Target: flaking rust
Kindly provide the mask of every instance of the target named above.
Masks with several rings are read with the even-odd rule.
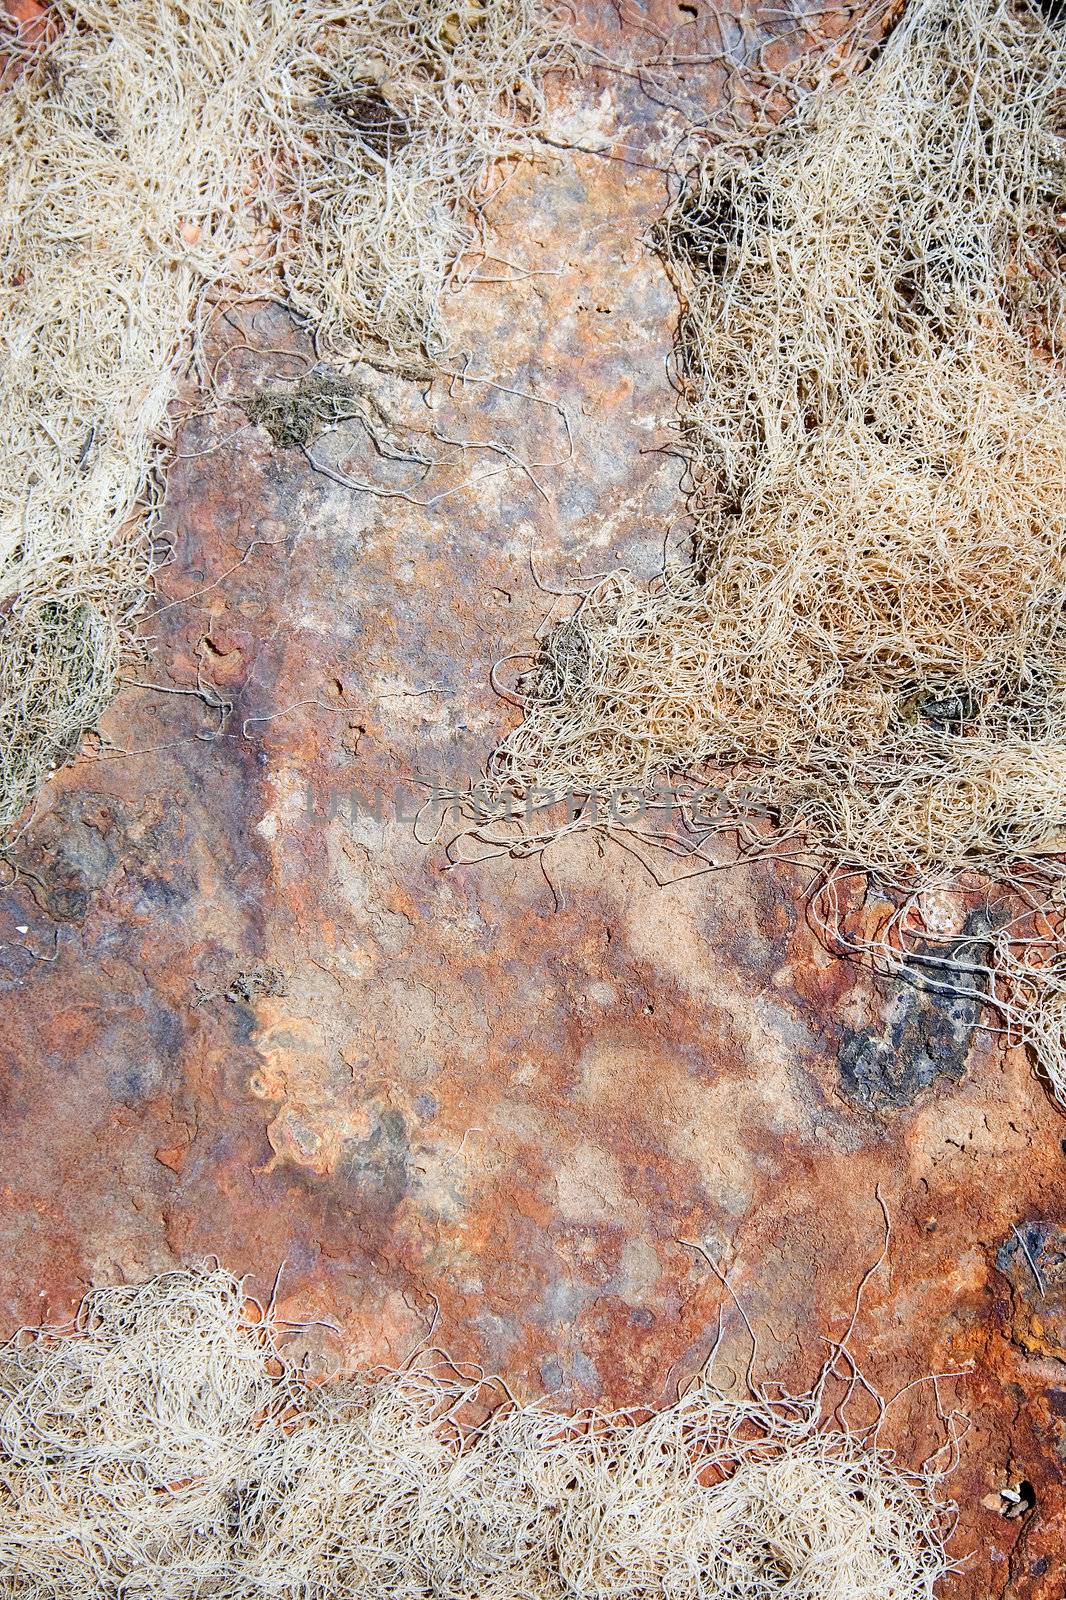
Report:
[[[1063,1229],[1064,1125],[1021,1053],[969,1022],[950,1066],[885,1102],[857,1103],[840,1072],[848,1030],[890,1038],[898,992],[827,953],[804,917],[804,875],[786,864],[754,864],[659,889],[622,848],[571,837],[537,860],[494,859],[452,871],[444,846],[459,824],[446,807],[418,812],[427,791],[473,782],[512,711],[491,691],[491,664],[534,633],[550,603],[529,569],[554,587],[621,562],[651,574],[681,507],[667,367],[678,307],[645,238],[667,198],[662,172],[686,115],[619,73],[589,73],[558,94],[559,139],[613,158],[560,149],[513,173],[489,211],[491,262],[451,303],[455,343],[509,389],[437,385],[430,409],[415,386],[379,377],[374,404],[439,464],[383,461],[357,422],[327,436],[347,474],[404,492],[392,499],[346,492],[239,412],[187,424],[165,511],[175,557],[161,574],[151,680],[204,695],[126,688],[106,720],[107,758],[83,762],[53,783],[13,857],[22,875],[3,895],[3,1187],[0,1306],[5,1327],[65,1312],[90,1281],[119,1281],[213,1254],[267,1297],[281,1265],[281,1314],[335,1319],[358,1360],[402,1361],[431,1326],[455,1356],[503,1373],[522,1395],[655,1405],[706,1357],[724,1304],[724,1360],[742,1373],[748,1354],[737,1314],[693,1240],[721,1264],[758,1333],[761,1370],[802,1384],[849,1323],[857,1284],[883,1242],[878,1186],[893,1222],[887,1264],[868,1282],[851,1347],[886,1397],[926,1373],[973,1371],[940,1387],[972,1420],[950,1488],[961,1507],[957,1551],[969,1554],[951,1595],[1054,1600],[1065,1533],[1063,1360],[1048,1307],[1016,1242]],[[654,54],[657,30],[694,57],[720,24],[699,6],[655,5],[623,31],[611,6],[583,14],[582,33],[613,59]],[[304,348],[281,311],[245,309],[232,338],[234,385],[266,382],[278,347]],[[943,1438],[928,1384],[889,1409],[899,1444],[921,1454]],[[719,19],[734,54],[759,41],[751,16]],[[1022,1516],[1002,1515],[1001,1488],[1027,1481],[1036,1504]],[[941,1025],[919,1007],[907,1024],[917,1034]],[[722,75],[709,68],[698,93],[718,93]]]

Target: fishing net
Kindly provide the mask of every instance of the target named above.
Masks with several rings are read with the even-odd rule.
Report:
[[[498,3],[376,0],[135,0],[117,7],[88,0],[57,0],[42,25],[6,38],[0,106],[0,178],[5,226],[0,249],[0,309],[8,348],[0,385],[7,435],[0,471],[0,830],[14,823],[47,774],[75,752],[114,692],[120,665],[131,649],[153,562],[151,531],[174,427],[171,409],[178,381],[195,357],[206,319],[238,298],[281,288],[330,358],[420,365],[444,348],[439,305],[455,263],[474,236],[499,162],[523,150],[541,111],[540,76],[559,51],[558,36],[531,0]]]
[[[927,1600],[951,1565],[944,1549],[951,1522],[931,1473],[907,1473],[877,1441],[823,1422],[821,1391],[802,1397],[732,1399],[702,1381],[672,1406],[653,1414],[561,1413],[512,1400],[497,1386],[440,1369],[348,1377],[313,1384],[279,1352],[271,1326],[228,1273],[172,1272],[143,1285],[97,1290],[88,1295],[72,1328],[23,1333],[0,1356],[0,1593],[15,1600],[85,1600],[141,1594],[188,1600],[209,1596],[426,1600],[445,1594],[457,1600],[699,1600]]]
[[[498,788],[520,794],[643,788],[660,776],[688,775],[714,788],[720,827],[764,844],[767,822],[820,861],[864,870],[911,893],[975,869],[1010,884],[1039,868],[1054,883],[1066,837],[1066,143],[1066,30],[1035,9],[1003,0],[913,0],[873,63],[845,84],[823,85],[756,144],[722,141],[699,160],[659,228],[659,245],[682,301],[676,358],[695,533],[692,561],[669,566],[651,586],[619,571],[600,582],[547,638],[523,689],[524,718],[494,753],[490,770]],[[1066,1086],[1066,1056],[1044,1054],[1058,1087]]]

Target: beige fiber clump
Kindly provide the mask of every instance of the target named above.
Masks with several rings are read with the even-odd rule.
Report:
[[[547,641],[521,724],[494,754],[494,775],[515,789],[643,785],[658,774],[720,770],[734,825],[766,812],[825,856],[910,883],[976,865],[1003,872],[1066,844],[1066,284],[1065,29],[1005,0],[913,0],[873,65],[842,87],[822,87],[755,149],[716,148],[699,163],[661,225],[661,246],[683,303],[678,342],[683,441],[694,484],[695,558],[649,588],[621,572],[606,579]]]
[[[271,1327],[228,1273],[171,1272],[144,1285],[96,1290],[86,1297],[73,1327],[23,1333],[0,1356],[0,1594],[16,1600],[100,1600],[112,1596],[301,1600],[433,1600],[775,1600],[929,1600],[950,1564],[943,1548],[947,1521],[930,1477],[904,1473],[876,1443],[820,1423],[820,1396],[736,1401],[703,1384],[651,1417],[586,1412],[571,1416],[512,1401],[494,1386],[438,1372],[407,1371],[310,1383],[280,1355]]]
[[[257,292],[285,293],[329,357],[420,364],[444,347],[439,304],[457,259],[474,236],[495,163],[524,149],[542,110],[539,80],[560,46],[545,15],[529,0],[452,4],[440,0],[150,0],[58,0],[49,10],[47,36],[5,38],[7,81],[0,90],[0,309],[6,348],[0,379],[6,445],[0,460],[0,831],[14,823],[49,772],[75,752],[114,692],[120,664],[129,653],[153,564],[146,512],[157,506],[173,428],[169,407],[212,310]]]
[[[842,86],[825,82],[755,144],[722,142],[699,161],[661,224],[659,243],[682,305],[676,349],[683,447],[690,474],[694,556],[649,586],[620,571],[600,582],[547,638],[524,688],[525,716],[491,758],[495,788],[522,795],[646,788],[656,779],[693,779],[712,796],[696,832],[737,829],[743,846],[799,852],[826,871],[864,871],[906,895],[974,873],[1016,889],[1033,915],[999,930],[992,952],[958,948],[957,981],[990,1002],[1034,1051],[1057,1095],[1066,1101],[1066,992],[1061,854],[1066,850],[1066,29],[1023,0],[912,0],[873,63]],[[881,944],[864,947],[897,970],[900,962]],[[571,828],[603,814],[571,807]]]

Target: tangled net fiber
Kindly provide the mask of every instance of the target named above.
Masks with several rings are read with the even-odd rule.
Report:
[[[1066,830],[1066,31],[1020,0],[912,0],[873,64],[844,85],[822,86],[754,146],[726,142],[700,159],[662,222],[659,244],[682,301],[677,350],[683,447],[690,470],[695,559],[669,567],[652,587],[616,572],[587,593],[575,615],[551,633],[526,686],[524,720],[493,754],[492,774],[517,792],[639,788],[659,774],[704,774],[724,802],[722,823],[754,842],[764,817],[822,861],[871,871],[889,886],[935,886],[971,868],[1008,883],[1042,872],[1054,883]],[[1058,1087],[1066,1087],[1066,1053],[1053,1060]]]
[[[269,1320],[248,1305],[238,1280],[219,1270],[170,1273],[141,1286],[101,1289],[88,1294],[72,1327],[23,1333],[0,1355],[0,1594],[54,1600],[136,1595],[258,1597],[514,1600],[515,1595],[573,1600],[695,1600],[920,1600],[947,1570],[945,1515],[928,1476],[907,1475],[878,1447],[819,1424],[819,1398],[733,1401],[704,1384],[650,1418],[588,1412],[569,1417],[509,1400],[484,1382],[413,1370],[312,1384],[280,1355]]]
[[[75,751],[114,692],[153,563],[146,511],[156,504],[173,423],[168,410],[207,317],[219,304],[277,287],[311,326],[324,356],[424,363],[443,348],[439,306],[452,269],[473,235],[494,163],[519,151],[540,114],[540,75],[559,45],[536,0],[139,0],[113,6],[97,0],[57,0],[32,31],[0,36],[0,182],[5,226],[0,244],[0,312],[8,348],[0,379],[7,445],[0,461],[0,830],[13,824],[48,773]]]

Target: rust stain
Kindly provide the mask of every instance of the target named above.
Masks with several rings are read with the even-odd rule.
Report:
[[[1065,1532],[1066,1314],[1049,1264],[1043,1297],[1011,1240],[1066,1227],[1066,1128],[1021,1055],[978,1027],[951,1030],[950,1071],[927,1070],[949,1035],[934,1005],[898,1018],[898,991],[826,952],[804,914],[805,877],[789,864],[758,863],[659,889],[625,851],[569,837],[538,863],[501,858],[453,869],[421,788],[472,780],[510,713],[488,683],[492,662],[533,637],[551,600],[534,583],[528,558],[553,587],[619,562],[651,574],[680,504],[667,368],[677,304],[644,238],[666,200],[663,173],[685,118],[631,78],[590,72],[560,94],[562,135],[619,159],[557,149],[514,173],[490,211],[493,254],[528,269],[464,288],[450,303],[455,340],[506,385],[567,405],[576,459],[551,409],[474,383],[423,396],[397,380],[375,379],[382,408],[397,424],[503,444],[530,464],[547,497],[519,470],[483,477],[487,451],[444,446],[420,499],[453,488],[434,508],[346,493],[233,411],[187,423],[164,511],[175,557],[161,575],[152,670],[161,685],[209,687],[233,709],[129,687],[106,719],[110,751],[59,776],[14,857],[21,877],[0,894],[0,1127],[4,1147],[0,1311],[5,1327],[65,1313],[86,1285],[216,1255],[266,1295],[282,1262],[281,1312],[337,1320],[352,1358],[401,1361],[421,1340],[439,1303],[438,1338],[531,1396],[653,1404],[706,1357],[722,1309],[725,1360],[742,1373],[749,1354],[736,1310],[693,1243],[720,1262],[760,1336],[760,1370],[801,1384],[847,1325],[859,1280],[882,1246],[878,1185],[893,1217],[888,1262],[867,1286],[853,1346],[887,1397],[925,1373],[972,1371],[939,1387],[972,1421],[950,1489],[960,1503],[959,1551],[970,1553],[951,1595],[1055,1600]],[[628,29],[606,5],[583,12],[581,27],[611,56],[659,50],[655,29],[695,57],[718,24],[658,0]],[[275,350],[301,342],[281,310],[246,308],[228,356],[237,387],[270,374]],[[855,1095],[846,1041],[860,1031],[914,1055],[906,1093]],[[890,1407],[891,1431],[909,1457],[939,1441],[932,1389],[922,1384]],[[337,445],[359,474],[413,486],[354,428]],[[1010,1519],[983,1502],[1023,1478],[1034,1486],[1035,1509]],[[695,105],[723,89],[714,66],[683,86]],[[727,13],[724,33],[739,56],[756,35]]]

